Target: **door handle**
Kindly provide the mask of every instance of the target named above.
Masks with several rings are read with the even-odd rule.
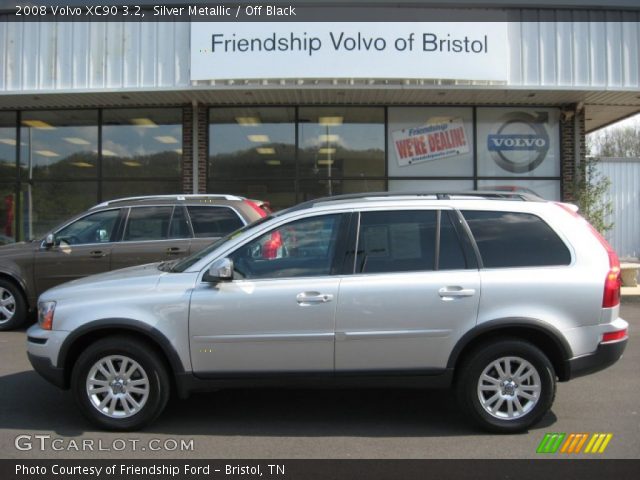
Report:
[[[438,292],[439,296],[444,299],[459,298],[466,297],[470,297],[475,295],[475,289],[467,289],[457,286],[449,286],[441,288]]]
[[[317,292],[302,292],[297,295],[296,298],[297,303],[301,305],[318,304],[327,303],[333,300],[333,294],[324,294]]]
[[[166,253],[169,255],[173,255],[183,253],[185,252],[185,250],[180,248],[181,247],[169,247],[166,249]]]
[[[95,250],[90,252],[90,257],[93,258],[102,258],[106,256],[108,254],[103,251],[99,250]]]

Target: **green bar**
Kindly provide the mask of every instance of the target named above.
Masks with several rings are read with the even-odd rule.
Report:
[[[551,454],[556,453],[560,447],[563,441],[566,436],[566,433],[547,433],[542,440],[537,449],[535,453]]]
[[[547,443],[550,442],[551,438],[552,438],[553,434],[547,433],[542,440],[539,445],[536,451],[536,453],[546,453],[546,451]]]

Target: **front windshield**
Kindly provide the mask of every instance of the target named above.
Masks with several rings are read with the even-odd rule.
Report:
[[[199,261],[213,251],[229,241],[236,238],[244,232],[269,220],[273,217],[271,216],[267,216],[253,223],[247,225],[219,239],[207,247],[175,263],[170,269],[170,271],[179,273],[184,271]]]

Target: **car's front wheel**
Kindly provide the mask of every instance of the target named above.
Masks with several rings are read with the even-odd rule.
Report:
[[[487,430],[500,433],[513,433],[525,430],[542,419],[552,405],[555,395],[555,373],[552,365],[546,355],[534,345],[518,339],[504,339],[482,345],[471,352],[461,364],[457,382],[458,399],[463,409],[474,421]]]
[[[73,370],[71,382],[74,395],[82,413],[99,426],[106,429],[126,431],[139,429],[156,419],[168,402],[170,385],[166,367],[155,351],[140,341],[125,336],[114,336],[102,339],[89,346],[79,357]]]

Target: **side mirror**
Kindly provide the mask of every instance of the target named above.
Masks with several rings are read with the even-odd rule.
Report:
[[[54,246],[55,244],[55,238],[53,233],[48,233],[50,234],[47,234],[44,241],[44,245],[46,248],[50,248]]]
[[[229,281],[233,280],[234,265],[232,260],[228,258],[222,258],[217,260],[210,266],[208,270],[203,277],[203,281],[208,282],[215,283],[223,281]]]

